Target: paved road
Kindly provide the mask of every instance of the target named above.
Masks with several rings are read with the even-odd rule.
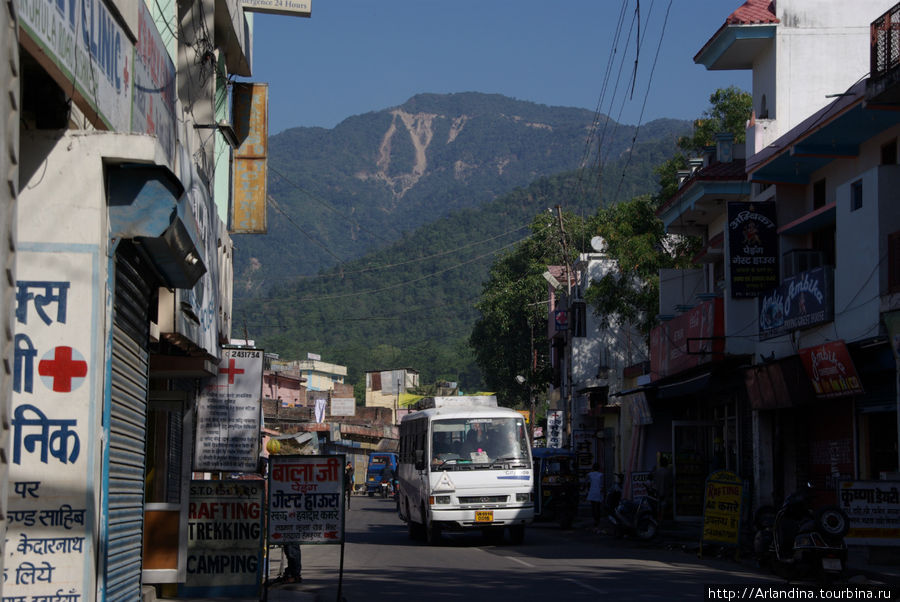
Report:
[[[778,585],[783,582],[731,560],[711,558],[698,559],[695,553],[632,541],[623,541],[582,532],[562,531],[552,525],[535,525],[528,530],[522,547],[505,543],[496,545],[482,538],[480,533],[445,535],[440,546],[432,547],[408,538],[406,526],[398,519],[392,501],[379,498],[355,497],[347,518],[342,595],[347,601],[378,600],[459,600],[464,602],[526,600],[596,600],[607,597],[622,600],[704,600],[710,584],[749,585]],[[316,593],[320,601],[337,600],[340,560],[340,545],[303,547],[303,584],[295,587],[297,593]]]

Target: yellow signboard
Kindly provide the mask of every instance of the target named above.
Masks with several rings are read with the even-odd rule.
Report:
[[[230,232],[240,234],[264,234],[267,230],[266,212],[267,192],[267,150],[268,144],[267,121],[267,84],[255,83],[235,83],[232,93],[235,135],[240,143],[235,149],[233,166],[234,190]]]
[[[734,473],[726,471],[717,471],[707,476],[704,500],[703,525],[703,540],[737,545],[740,529],[740,522],[743,487],[740,478]]]

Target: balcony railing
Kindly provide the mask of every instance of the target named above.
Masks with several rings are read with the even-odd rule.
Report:
[[[870,73],[873,78],[881,77],[900,64],[900,4],[899,3],[870,24],[871,41],[870,56]]]

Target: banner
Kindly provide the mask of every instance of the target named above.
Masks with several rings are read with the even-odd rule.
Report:
[[[201,391],[198,402],[194,465],[194,471],[229,471],[252,472],[257,468],[260,440],[263,357],[263,349],[224,349],[217,377],[210,380]]]
[[[564,414],[563,410],[549,410],[547,416],[547,447],[554,448],[561,448],[563,443],[564,433]]]
[[[752,297],[757,296],[777,286],[779,281],[778,240],[775,201],[759,203],[728,202],[728,220],[727,231],[730,262],[730,288],[732,298]]]

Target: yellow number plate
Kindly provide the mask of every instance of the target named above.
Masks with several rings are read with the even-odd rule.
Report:
[[[475,511],[475,522],[493,522],[493,510],[487,511]]]

